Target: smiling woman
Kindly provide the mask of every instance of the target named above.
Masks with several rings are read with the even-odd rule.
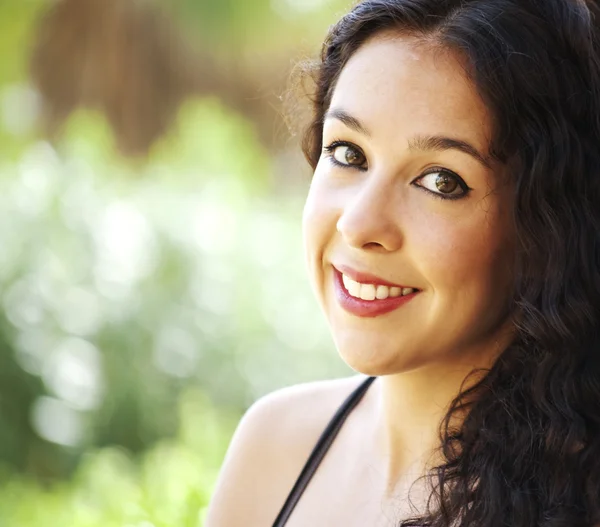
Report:
[[[460,360],[470,367],[487,367],[510,336],[509,311],[514,234],[511,225],[511,185],[505,181],[501,164],[491,159],[492,118],[466,75],[458,57],[440,50],[422,38],[391,31],[376,34],[349,59],[339,77],[325,118],[322,136],[325,153],[319,157],[305,210],[304,223],[307,259],[315,291],[329,322],[338,349],[347,363],[357,371],[377,375],[393,374],[427,366],[422,372],[429,377],[434,363],[446,363],[449,354],[460,349]],[[388,283],[412,292],[398,300],[378,301],[372,293],[374,285]],[[359,295],[347,293],[339,274],[361,284]],[[388,314],[365,320],[364,314]],[[371,273],[371,279],[362,278],[359,273]]]
[[[314,118],[303,145],[314,174],[303,217],[306,261],[312,285],[342,359],[362,376],[287,388],[261,399],[247,412],[233,440],[209,511],[208,526],[382,526],[475,527],[590,526],[600,523],[600,153],[596,146],[600,140],[600,6],[579,0],[365,0],[331,29],[315,72]]]

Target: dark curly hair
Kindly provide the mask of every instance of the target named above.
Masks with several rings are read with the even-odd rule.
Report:
[[[600,4],[582,0],[367,0],[358,4],[331,29],[314,72],[313,118],[304,139],[303,150],[313,169],[321,156],[323,123],[339,74],[353,53],[367,40],[383,30],[394,30],[421,37],[460,54],[466,60],[466,71],[496,121],[491,151],[506,163],[514,180],[514,221],[517,237],[513,307],[516,329],[514,340],[489,370],[454,400],[441,426],[441,446],[445,462],[430,473],[433,488],[426,515],[401,522],[401,526],[460,527],[572,527],[600,525],[600,21]]]

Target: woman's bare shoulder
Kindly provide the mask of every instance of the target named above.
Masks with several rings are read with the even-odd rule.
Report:
[[[353,376],[346,378],[306,383],[283,388],[267,395],[257,401],[244,416],[244,420],[251,420],[272,427],[275,434],[274,438],[287,439],[294,441],[310,440],[313,447],[312,439],[316,440],[337,409],[351,392],[364,380],[364,376]],[[285,437],[289,432],[293,432],[289,438]]]
[[[301,384],[277,390],[259,399],[243,416],[231,442],[210,507],[206,527],[267,525],[272,523],[320,435],[337,409],[351,392],[365,379],[362,375],[347,378]]]

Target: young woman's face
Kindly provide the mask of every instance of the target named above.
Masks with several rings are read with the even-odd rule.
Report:
[[[497,353],[507,326],[513,256],[510,187],[501,165],[489,155],[493,119],[466,75],[458,57],[408,37],[387,33],[369,40],[353,56],[340,74],[324,124],[323,153],[316,169],[304,212],[305,249],[312,284],[330,325],[337,346],[344,360],[358,372],[381,375],[410,370],[427,364],[469,361],[478,365]]]

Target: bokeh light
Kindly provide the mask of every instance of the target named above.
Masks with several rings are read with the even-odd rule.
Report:
[[[346,1],[339,0],[175,1],[169,4],[128,0],[29,0],[0,4],[0,250],[0,523],[7,527],[201,527],[215,480],[236,423],[251,403],[268,392],[290,384],[350,373],[338,358],[305,274],[300,225],[303,201],[311,178],[298,147],[298,136],[289,136],[283,118],[288,76],[295,62],[318,50],[320,38]]]

